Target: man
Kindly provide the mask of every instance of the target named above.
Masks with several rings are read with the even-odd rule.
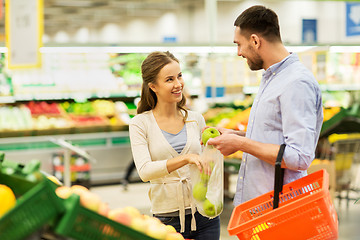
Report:
[[[251,70],[265,69],[257,95],[253,102],[246,133],[222,128],[218,128],[222,135],[208,141],[208,145],[214,145],[223,155],[228,155],[240,150],[244,152],[239,174],[234,202],[235,206],[274,189],[274,165],[281,144],[286,144],[282,165],[285,169],[284,184],[291,182],[306,175],[306,170],[314,158],[317,143],[323,120],[321,91],[317,82],[312,74],[299,60],[298,56],[294,53],[289,53],[284,46],[281,39],[278,18],[275,12],[263,6],[253,6],[244,11],[235,21],[234,42],[237,46],[238,55],[246,59]]]

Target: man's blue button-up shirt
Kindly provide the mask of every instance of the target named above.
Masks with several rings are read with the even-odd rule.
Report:
[[[284,184],[291,182],[306,175],[306,170],[314,158],[315,150],[319,136],[323,120],[322,100],[320,88],[312,73],[300,62],[297,54],[292,53],[280,62],[273,65],[266,70],[263,74],[259,89],[252,106],[246,133],[246,137],[262,143],[281,144],[285,142],[286,146],[283,158],[287,167],[284,178]],[[236,192],[234,200],[235,206],[270,191],[274,189],[274,166],[249,154],[244,153],[239,172]]]

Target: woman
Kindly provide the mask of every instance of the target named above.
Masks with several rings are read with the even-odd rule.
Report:
[[[151,212],[165,224],[174,226],[177,231],[182,233],[185,238],[203,240],[218,240],[220,236],[220,221],[219,217],[211,219],[204,217],[197,212],[192,199],[189,164],[196,164],[201,171],[204,167],[199,156],[201,149],[200,141],[202,128],[205,127],[205,121],[201,114],[184,109],[186,101],[183,93],[184,83],[178,59],[169,52],[153,52],[147,56],[141,66],[143,82],[140,101],[137,110],[137,114],[131,121],[129,127],[132,152],[137,170],[141,179],[145,182],[150,181],[149,197],[151,201]]]

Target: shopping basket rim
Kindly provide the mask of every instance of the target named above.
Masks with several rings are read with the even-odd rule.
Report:
[[[232,222],[233,222],[236,216],[235,215],[243,205],[250,207],[245,207],[240,211],[243,212],[251,208],[251,204],[258,201],[258,199],[267,197],[275,192],[273,190],[266,193],[255,198],[245,202],[239,205],[234,208],[229,221],[227,228],[229,235],[234,235],[238,234],[240,230],[244,230],[253,228],[257,226],[262,223],[266,222],[270,219],[277,216],[284,214],[290,210],[301,207],[309,203],[325,197],[329,194],[328,185],[328,173],[324,168],[318,171],[310,174],[304,177],[313,177],[318,179],[322,179],[323,183],[322,187],[317,191],[315,191],[311,194],[303,197],[281,205],[276,209],[274,209],[263,214],[262,215],[241,223],[236,226],[232,226]],[[296,181],[304,181],[304,179],[299,179],[284,185],[284,188],[288,187]],[[259,203],[255,205],[260,205]]]

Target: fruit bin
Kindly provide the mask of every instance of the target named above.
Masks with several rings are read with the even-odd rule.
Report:
[[[0,161],[0,184],[6,185],[12,189],[15,194],[17,199],[15,207],[8,211],[0,220],[0,239],[13,240],[20,240],[25,238],[40,229],[41,227],[50,222],[58,215],[62,213],[65,209],[60,199],[56,195],[54,190],[55,188],[54,184],[34,168],[29,173],[25,174],[23,173],[30,169],[19,164],[12,163],[4,161]]]
[[[323,169],[295,181],[287,184],[283,186],[282,194],[280,195],[279,208],[273,210],[273,199],[274,191],[271,191],[258,197],[241,204],[234,208],[227,228],[230,235],[236,235],[240,239],[262,240],[267,239],[284,239],[301,240],[310,239],[314,240],[337,239],[338,229],[338,218],[328,190],[329,186],[329,177],[327,171]]]
[[[68,198],[63,201],[66,209],[65,213],[57,223],[54,230],[56,234],[78,240],[96,240],[100,239],[105,240],[155,240],[155,239],[131,228],[121,224],[99,214],[80,205],[80,200],[79,195],[73,194]]]

